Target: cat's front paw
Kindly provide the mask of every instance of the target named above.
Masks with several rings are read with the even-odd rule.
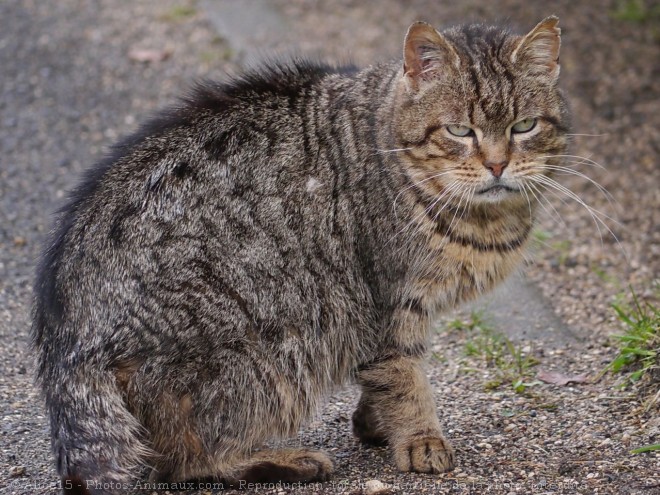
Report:
[[[455,457],[454,452],[449,442],[439,435],[414,437],[402,442],[398,443],[394,446],[394,459],[399,470],[402,471],[411,471],[415,472],[437,474],[452,470],[455,466]]]

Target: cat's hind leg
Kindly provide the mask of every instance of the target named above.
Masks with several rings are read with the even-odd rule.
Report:
[[[191,368],[195,376],[189,376],[181,369],[166,374],[177,377],[176,386],[164,389],[162,382],[153,380],[151,376],[134,376],[132,390],[139,390],[133,405],[150,435],[151,444],[158,455],[152,462],[154,469],[151,481],[173,482],[212,479],[216,480],[260,482],[282,481],[295,482],[318,481],[326,479],[333,471],[332,463],[325,453],[306,449],[261,449],[270,439],[285,438],[297,431],[313,405],[313,383],[303,380],[294,382],[269,363],[258,363],[235,353],[205,366],[206,381],[199,378],[196,367]],[[301,403],[300,396],[308,398],[308,403]]]
[[[197,480],[210,480],[221,481],[230,488],[244,488],[247,483],[273,483],[277,482],[300,483],[328,480],[334,469],[333,463],[327,455],[321,451],[302,448],[296,449],[268,449],[257,452],[245,459],[228,462],[225,458],[214,464],[210,463],[204,467],[199,465],[195,469],[164,471],[156,469],[151,473],[150,482],[179,482]]]
[[[229,473],[222,475],[223,478],[233,485],[240,487],[241,483],[263,483],[280,481],[294,483],[300,482],[327,481],[334,470],[333,464],[328,455],[321,451],[301,448],[293,449],[268,449],[257,452],[251,457],[235,465]]]

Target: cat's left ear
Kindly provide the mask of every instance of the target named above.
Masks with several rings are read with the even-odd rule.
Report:
[[[416,22],[409,27],[405,38],[404,47],[404,77],[409,88],[416,91],[422,82],[430,80],[442,73],[451,65],[458,66],[459,60],[457,53],[446,38],[430,25],[424,22]]]
[[[549,76],[553,82],[559,77],[560,67],[558,61],[561,41],[560,37],[561,31],[558,26],[559,20],[556,16],[550,16],[542,21],[529,33],[521,39],[518,45],[513,52],[511,58],[513,62],[522,67],[527,71],[536,74]]]

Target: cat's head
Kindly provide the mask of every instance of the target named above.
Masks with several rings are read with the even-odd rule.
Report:
[[[549,173],[548,165],[556,162],[565,149],[568,118],[564,102],[557,86],[559,68],[560,31],[557,17],[550,17],[540,22],[527,36],[517,36],[498,28],[479,25],[462,26],[440,33],[426,23],[416,23],[411,26],[405,39],[403,76],[400,81],[394,124],[395,135],[412,178],[423,190],[455,205],[460,201],[478,204],[506,201],[521,201],[532,194],[540,176]]]

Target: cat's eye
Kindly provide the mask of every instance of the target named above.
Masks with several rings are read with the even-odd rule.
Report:
[[[474,135],[474,131],[470,127],[462,125],[448,125],[447,128],[450,134],[459,137],[466,137]]]
[[[512,131],[515,133],[525,133],[531,131],[536,125],[537,119],[532,118],[528,118],[518,122],[512,126]]]

